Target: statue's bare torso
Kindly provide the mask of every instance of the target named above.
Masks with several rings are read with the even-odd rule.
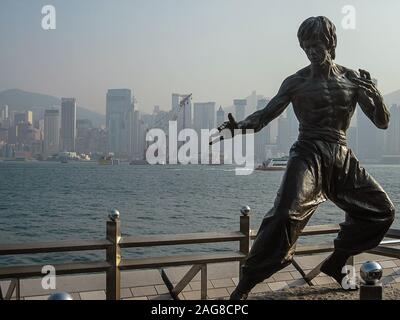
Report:
[[[316,79],[311,76],[311,69],[308,67],[301,70],[291,77],[291,81],[293,86],[291,100],[295,114],[299,121],[300,125],[307,127],[314,127],[334,129],[345,132],[348,128],[356,107],[357,99],[357,87],[349,78],[354,72],[337,65],[337,71],[328,79]]]

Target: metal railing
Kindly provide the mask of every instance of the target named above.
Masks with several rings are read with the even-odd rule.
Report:
[[[179,299],[179,294],[192,279],[200,272],[201,276],[201,299],[207,299],[207,265],[211,263],[239,262],[239,277],[241,271],[240,267],[249,252],[251,240],[255,238],[256,232],[250,229],[250,207],[244,207],[241,211],[239,231],[232,231],[180,234],[127,236],[121,237],[121,222],[118,210],[113,210],[106,224],[106,238],[97,240],[83,240],[11,244],[0,244],[0,256],[26,254],[103,250],[106,254],[106,260],[100,261],[77,263],[66,263],[54,265],[57,275],[67,275],[106,272],[106,300],[119,300],[121,296],[121,271],[139,269],[158,269],[169,267],[193,265],[190,269],[176,286],[173,286],[165,271],[161,270],[162,277],[174,299]],[[123,259],[121,254],[122,249],[129,248],[217,243],[223,242],[239,242],[238,251],[230,251],[219,253],[208,253],[164,256],[160,257]],[[39,277],[43,276],[41,264],[31,266],[12,266],[0,267],[0,280],[12,279],[7,292],[4,296],[0,289],[0,299],[10,299],[15,291],[18,299],[20,299],[20,279]],[[302,236],[308,236],[338,233],[339,225],[320,225],[307,227],[302,231]],[[389,245],[400,244],[399,240],[383,242],[380,246],[368,252],[393,257],[400,258],[400,250]],[[334,247],[330,244],[309,245],[297,246],[296,255],[330,252]],[[311,286],[312,280],[319,272],[319,266],[306,275],[294,258],[293,264]],[[400,230],[390,229],[386,236],[390,238],[400,239]]]

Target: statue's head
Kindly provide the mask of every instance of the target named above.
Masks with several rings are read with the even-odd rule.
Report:
[[[323,16],[316,17],[311,17],[305,20],[300,26],[297,34],[301,48],[304,50],[311,63],[320,65],[325,63],[327,61],[335,59],[335,51],[337,43],[336,30],[335,25],[327,18]]]

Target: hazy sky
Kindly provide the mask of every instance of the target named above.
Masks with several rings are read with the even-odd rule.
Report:
[[[308,64],[305,56],[299,47],[296,35],[299,24],[308,16],[325,15],[336,24],[338,36],[337,62],[353,69],[363,68],[369,70],[374,77],[378,78],[381,91],[385,94],[400,88],[400,0],[301,1],[287,0],[154,0],[0,0],[0,90],[16,88],[59,96],[76,97],[79,104],[101,113],[105,113],[105,96],[108,88],[130,88],[134,90],[139,109],[150,112],[156,103],[163,109],[170,109],[172,92],[193,93],[193,101],[214,101],[225,106],[231,105],[233,99],[247,96],[255,89],[259,95],[273,96],[284,78]],[[45,31],[41,28],[41,7],[48,4],[55,5],[57,30]],[[341,27],[343,16],[342,9],[343,5],[353,5],[356,9],[356,30],[346,30]]]

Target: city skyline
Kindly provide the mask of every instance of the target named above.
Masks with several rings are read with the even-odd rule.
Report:
[[[400,46],[393,42],[399,30],[396,13],[400,11],[400,2],[387,0],[384,5],[371,1],[352,1],[356,14],[356,29],[345,30],[341,25],[344,15],[341,10],[348,2],[322,3],[310,0],[301,3],[291,3],[292,10],[283,10],[287,4],[276,1],[204,1],[200,2],[154,1],[120,1],[117,8],[108,1],[63,2],[50,0],[44,3],[54,5],[57,11],[57,30],[43,31],[40,26],[43,1],[12,1],[4,0],[0,14],[0,38],[7,44],[0,53],[0,64],[3,74],[0,84],[0,90],[16,88],[58,96],[75,96],[80,103],[94,111],[105,114],[104,92],[109,88],[134,88],[138,98],[137,109],[148,114],[156,104],[163,110],[169,110],[171,92],[192,92],[199,101],[215,101],[217,105],[230,106],[233,98],[243,96],[252,91],[263,92],[270,98],[275,94],[284,78],[307,64],[306,58],[298,44],[296,37],[297,28],[304,19],[312,15],[326,15],[336,24],[338,35],[337,62],[355,69],[362,68],[369,70],[373,76],[380,79],[379,87],[384,95],[400,88],[400,74],[391,68],[400,53]],[[377,58],[369,60],[370,55]]]

